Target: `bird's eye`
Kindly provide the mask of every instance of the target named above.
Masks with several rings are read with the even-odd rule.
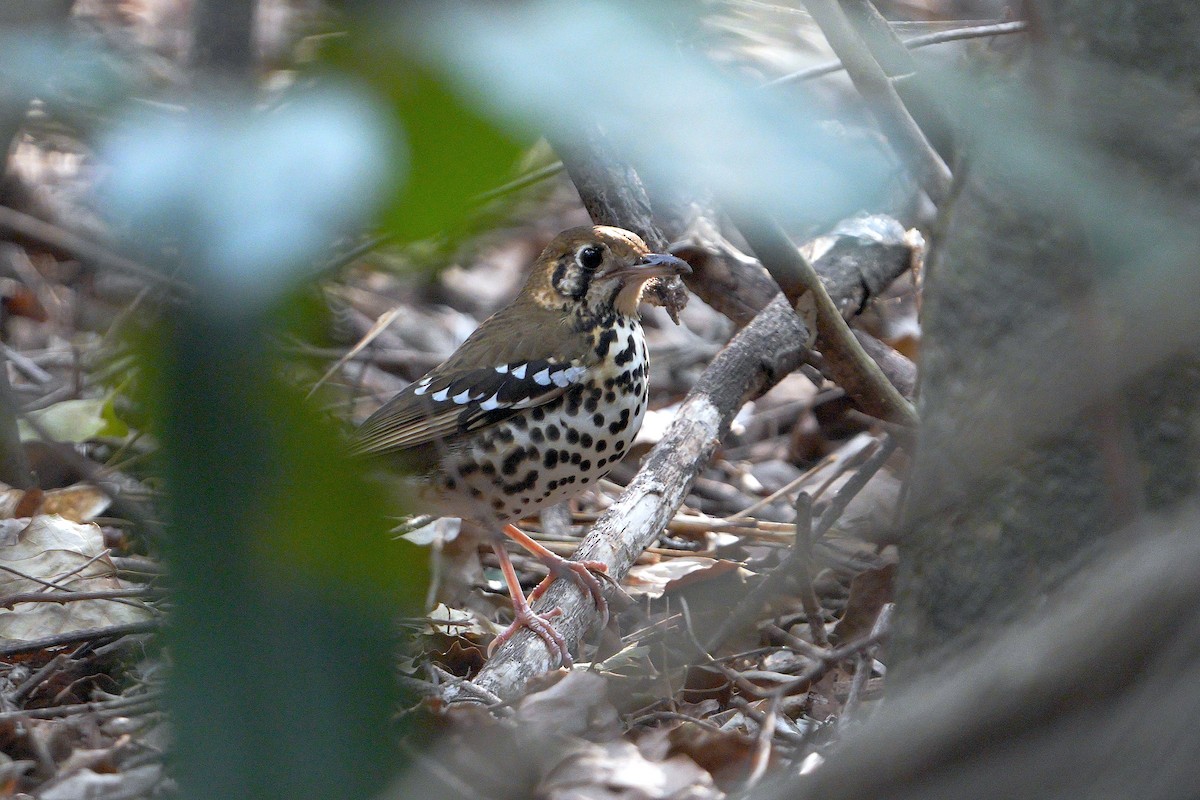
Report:
[[[581,267],[587,270],[592,271],[598,268],[602,262],[603,258],[603,253],[600,247],[596,246],[587,246],[580,249],[577,254],[577,261]]]

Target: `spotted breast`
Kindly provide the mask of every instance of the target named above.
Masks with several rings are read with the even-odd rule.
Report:
[[[588,323],[596,362],[587,368],[550,360],[498,365],[495,371],[512,379],[564,389],[555,399],[520,411],[474,436],[458,437],[447,441],[437,470],[420,493],[421,498],[446,514],[511,523],[570,497],[605,474],[626,452],[642,423],[647,403],[647,352],[641,325],[635,318],[624,318]]]

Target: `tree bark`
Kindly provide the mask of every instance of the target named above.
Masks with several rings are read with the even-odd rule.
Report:
[[[1172,210],[1171,226],[1195,231],[1200,174],[1193,157],[1200,139],[1195,125],[1200,6],[1176,1],[1035,3],[1035,27],[1043,38],[1019,85],[1039,110],[1030,116],[1074,143],[1086,163],[1104,164],[1117,179],[1101,186],[1120,212],[1099,224],[1086,211],[1096,187],[1083,176],[1064,190],[1070,202],[1056,209],[1035,194],[1040,181],[1021,154],[975,153],[946,231],[944,252],[927,274],[921,395],[922,441],[914,467],[898,592],[897,635],[894,662],[902,679],[920,670],[922,656],[988,633],[1037,602],[1084,562],[1093,549],[1143,511],[1173,507],[1195,492],[1200,466],[1200,372],[1194,347],[1161,348],[1158,359],[1144,359],[1128,345],[1128,333],[1157,323],[1112,302],[1113,287],[1130,274],[1151,274],[1156,231],[1126,227],[1114,246],[1103,242],[1100,227],[1137,219],[1138,204],[1155,202]],[[1014,148],[1035,146],[1020,122],[1014,121]]]

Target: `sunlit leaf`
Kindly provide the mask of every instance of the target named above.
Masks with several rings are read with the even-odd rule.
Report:
[[[101,438],[122,438],[128,435],[130,429],[116,414],[113,404],[113,395],[106,398],[82,399],[62,401],[42,409],[30,412],[28,416],[42,428],[53,441],[80,443]],[[41,437],[31,424],[21,419],[18,424],[22,441],[40,441]]]

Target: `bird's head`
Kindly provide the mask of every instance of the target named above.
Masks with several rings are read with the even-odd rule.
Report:
[[[629,231],[611,226],[586,226],[563,231],[549,244],[537,260],[527,287],[535,301],[548,308],[579,309],[597,315],[612,311],[634,317],[646,282],[655,277],[686,274],[691,271],[685,261],[670,255],[652,253],[640,237]]]

